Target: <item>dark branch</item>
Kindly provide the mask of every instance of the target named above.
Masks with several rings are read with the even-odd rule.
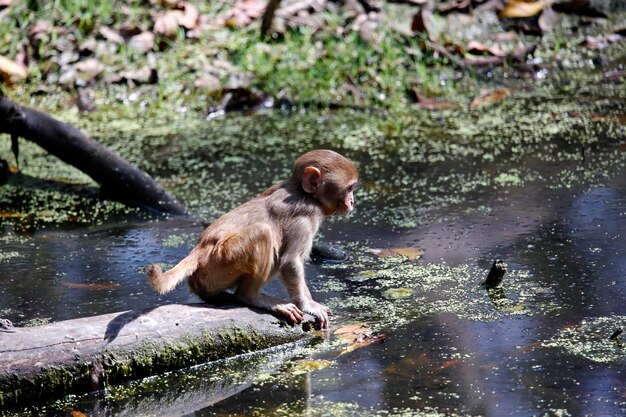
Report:
[[[72,126],[57,120],[41,112],[22,106],[0,97],[0,133],[7,133],[13,136],[19,136],[37,144],[63,161],[77,168],[95,180],[107,194],[117,199],[171,214],[185,214],[185,209],[176,200],[149,175],[103,145]]]

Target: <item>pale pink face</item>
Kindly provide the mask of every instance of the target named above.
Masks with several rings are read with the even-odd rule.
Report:
[[[354,194],[357,184],[357,180],[352,180],[347,187],[340,187],[333,183],[325,183],[316,196],[318,200],[323,204],[325,215],[348,215],[354,208],[355,203]]]
[[[345,190],[343,194],[339,199],[336,210],[334,214],[341,215],[346,215],[350,213],[354,208],[355,201],[354,196],[354,192],[356,188],[357,183],[355,182]]]

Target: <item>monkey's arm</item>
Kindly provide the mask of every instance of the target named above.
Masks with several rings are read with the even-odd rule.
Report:
[[[331,313],[330,309],[314,301],[308,288],[305,279],[304,262],[308,257],[311,248],[313,236],[317,228],[311,224],[302,223],[292,226],[285,236],[287,242],[283,247],[287,248],[281,257],[279,266],[281,279],[285,286],[291,301],[298,306],[301,310],[314,316],[318,319],[322,328],[328,327],[328,317]],[[305,235],[309,239],[302,239]]]

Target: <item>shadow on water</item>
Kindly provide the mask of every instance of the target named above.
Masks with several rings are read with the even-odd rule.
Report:
[[[341,246],[352,255],[342,264],[310,264],[306,274],[315,298],[334,308],[334,329],[361,322],[383,339],[347,351],[331,332],[314,346],[297,346],[223,361],[152,378],[72,400],[71,406],[49,404],[41,415],[65,415],[70,408],[92,415],[361,415],[389,411],[429,415],[624,415],[626,411],[626,353],[621,345],[607,341],[615,326],[626,324],[626,167],[624,151],[611,143],[589,149],[582,161],[566,142],[499,158],[465,157],[438,161],[406,160],[401,156],[377,159],[353,149],[346,152],[360,161],[365,185],[357,196],[358,211],[347,220],[330,219],[321,230],[323,240]],[[0,315],[20,326],[157,305],[197,301],[183,285],[164,297],[153,292],[146,283],[145,266],[156,261],[170,267],[187,254],[203,227],[202,221],[185,218],[162,219],[138,217],[135,213],[125,213],[83,225],[60,225],[37,228],[31,235],[20,234],[9,218],[0,223]],[[177,174],[163,180],[202,217],[210,220],[285,175],[281,157],[254,154],[224,157],[212,166],[201,164],[167,169]],[[504,259],[508,266],[502,287],[489,294],[480,285],[494,259]],[[423,258],[413,261],[400,257],[378,258],[369,248],[424,248]],[[106,336],[113,339],[123,324],[137,317],[126,316],[111,325]],[[266,291],[285,297],[279,283],[272,282]],[[321,145],[334,139],[319,132]],[[219,186],[235,190],[225,196]],[[260,135],[269,145],[275,138]],[[301,122],[297,115],[286,124]]]

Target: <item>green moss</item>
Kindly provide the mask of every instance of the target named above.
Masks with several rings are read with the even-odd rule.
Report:
[[[229,357],[244,353],[251,352],[300,338],[296,334],[268,335],[258,332],[252,328],[229,327],[215,332],[208,331],[198,336],[190,336],[174,342],[165,343],[154,341],[146,342],[134,349],[112,349],[104,352],[101,357],[93,360],[103,371],[101,383],[108,387],[127,381]],[[76,392],[83,392],[92,386],[90,370],[94,364],[90,363],[68,364],[64,367],[46,369],[43,373],[33,377],[23,376],[4,377],[0,381],[1,405],[6,406],[30,400],[36,400]]]

